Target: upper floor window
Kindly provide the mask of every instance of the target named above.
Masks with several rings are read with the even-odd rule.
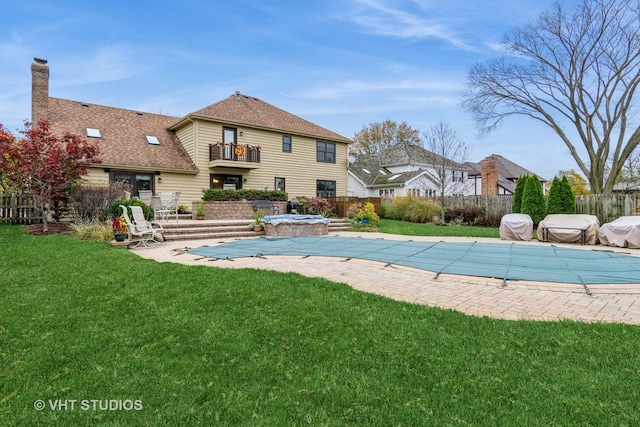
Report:
[[[456,170],[452,171],[452,181],[455,182],[463,182],[464,180],[464,171],[454,171]]]
[[[282,151],[285,152],[291,152],[292,150],[292,137],[289,135],[283,135],[282,140]]]
[[[334,163],[336,162],[336,158],[335,154],[336,152],[336,148],[335,143],[326,142],[322,141],[317,141],[317,162],[321,162]]]

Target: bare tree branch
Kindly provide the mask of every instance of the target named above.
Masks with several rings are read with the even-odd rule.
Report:
[[[481,134],[488,134],[510,116],[518,115],[529,117],[550,127],[567,147],[582,173],[586,176],[594,193],[611,193],[626,160],[640,143],[640,130],[635,115],[637,105],[634,98],[640,82],[640,8],[638,0],[583,0],[574,9],[566,9],[558,2],[551,11],[542,14],[535,23],[514,30],[503,39],[508,56],[473,67],[468,74],[467,87],[461,104],[473,114]],[[587,158],[582,159],[571,136],[574,131],[587,152]]]

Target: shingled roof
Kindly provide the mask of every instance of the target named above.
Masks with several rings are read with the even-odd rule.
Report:
[[[427,166],[431,166],[435,164],[441,164],[443,157],[424,148],[418,145],[408,144],[396,144],[378,153],[380,165],[386,166],[416,164]],[[466,170],[466,166],[451,160],[445,158],[443,162],[452,168]]]
[[[484,159],[492,159],[497,161],[498,167],[499,177],[504,179],[515,180],[524,175],[535,175],[534,173],[507,159],[501,155],[493,154]],[[481,167],[480,162],[476,164],[473,164],[472,168],[475,174],[480,175],[481,173]],[[547,180],[539,176],[538,177],[542,183],[547,181]]]
[[[181,118],[140,112],[119,108],[103,106],[49,97],[49,109],[48,119],[52,130],[56,133],[66,131],[87,137],[87,128],[99,129],[101,138],[86,138],[99,141],[101,151],[102,167],[126,167],[194,173],[198,170],[175,134],[168,129]],[[147,141],[146,135],[158,137],[159,145],[153,145]]]
[[[236,124],[268,129],[280,132],[302,135],[339,142],[351,143],[349,139],[336,133],[301,118],[258,99],[237,92],[230,97],[189,114],[183,121],[193,116]]]

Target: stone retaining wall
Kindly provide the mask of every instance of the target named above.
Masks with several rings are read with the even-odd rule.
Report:
[[[209,202],[201,202],[203,205],[205,213],[205,220],[247,219],[250,220],[252,219],[251,213],[253,212],[252,201],[211,201]],[[287,206],[287,202],[278,202],[274,202],[274,206],[278,206],[280,214],[286,213]],[[192,211],[193,219],[196,219],[196,214],[199,202],[192,202]],[[271,215],[273,212],[262,212],[266,215]]]

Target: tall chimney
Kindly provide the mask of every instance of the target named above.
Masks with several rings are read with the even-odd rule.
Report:
[[[490,156],[481,161],[481,177],[482,195],[486,195],[493,196],[498,195],[498,179],[499,175],[498,170],[498,163],[496,159]]]
[[[34,127],[37,127],[39,121],[43,119],[48,119],[49,80],[49,66],[47,66],[47,60],[38,58],[34,58],[34,62],[31,66],[32,76],[32,108],[31,119]]]

